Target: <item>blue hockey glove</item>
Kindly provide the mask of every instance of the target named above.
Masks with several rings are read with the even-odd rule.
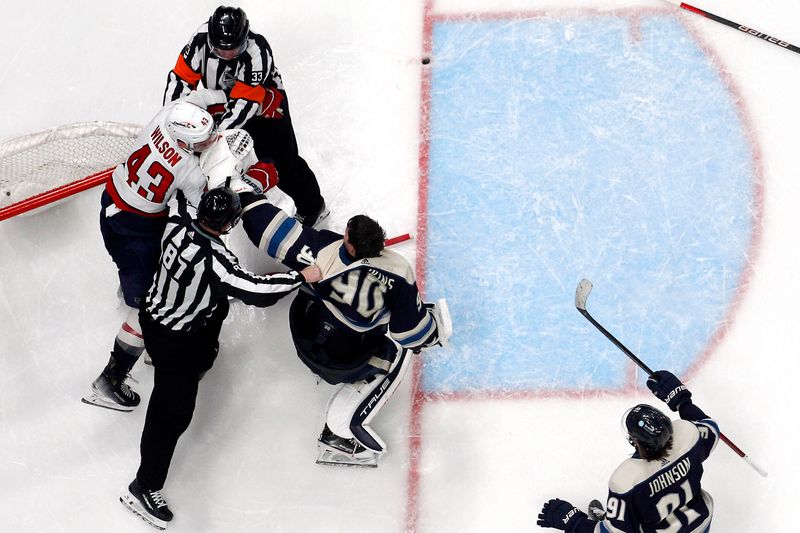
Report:
[[[544,527],[558,529],[569,533],[574,532],[580,523],[588,519],[588,515],[568,502],[560,499],[552,499],[544,504],[542,510],[538,516],[537,525]]]
[[[660,370],[655,372],[647,381],[647,385],[654,395],[667,404],[672,411],[677,412],[682,404],[691,401],[692,394],[680,380],[675,375],[668,371],[664,370]]]

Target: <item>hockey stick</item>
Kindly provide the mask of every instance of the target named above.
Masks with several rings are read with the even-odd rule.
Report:
[[[413,239],[413,235],[408,233],[386,239],[384,243],[386,247],[401,243],[409,240]]]
[[[796,53],[800,53],[800,48],[792,44],[754,29],[732,21],[678,0],[663,0],[678,7],[691,12],[712,20],[747,34]]]
[[[575,306],[579,312],[615,345],[652,378],[654,372],[615,337],[590,315],[586,308],[586,303],[593,286],[589,280],[583,278],[576,289],[575,300]],[[767,472],[758,465],[726,436],[720,431],[719,436],[721,440],[763,477],[767,477]]]

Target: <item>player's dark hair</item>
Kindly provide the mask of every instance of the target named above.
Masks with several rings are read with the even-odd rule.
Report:
[[[378,222],[364,215],[356,215],[349,220],[347,224],[348,241],[353,247],[355,251],[355,259],[360,259],[368,257],[377,257],[383,249],[386,236],[385,232]]]
[[[640,446],[638,448],[641,458],[648,461],[654,461],[659,460],[665,457],[671,451],[673,444],[673,439],[671,436],[667,443],[659,450],[654,450],[650,449]]]

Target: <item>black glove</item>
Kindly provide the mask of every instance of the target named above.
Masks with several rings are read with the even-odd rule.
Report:
[[[665,370],[658,370],[645,382],[654,395],[667,404],[672,411],[677,412],[682,404],[690,402],[692,394],[678,378],[670,372]]]
[[[542,510],[538,516],[537,525],[569,532],[573,532],[577,528],[578,524],[584,520],[588,520],[587,514],[575,507],[570,503],[566,501],[558,499],[552,499],[544,504]]]

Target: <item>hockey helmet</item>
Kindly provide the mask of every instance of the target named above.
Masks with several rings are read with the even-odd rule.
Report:
[[[241,8],[237,8],[225,6],[219,6],[208,20],[208,41],[209,47],[213,53],[222,59],[230,60],[235,58],[243,52],[247,45],[249,22],[245,13]]]
[[[656,408],[646,404],[639,404],[627,411],[623,418],[625,430],[631,444],[638,443],[647,453],[656,453],[662,450],[672,437],[673,429],[671,419]]]
[[[242,207],[238,194],[229,188],[225,187],[220,187],[207,191],[201,198],[197,211],[197,218],[199,222],[215,231],[222,233],[226,233],[238,223],[242,213]]]
[[[216,126],[212,116],[205,110],[189,102],[177,102],[168,113],[165,122],[165,126],[168,133],[174,140],[184,143],[187,149],[194,151],[201,151],[212,143],[206,143],[216,135]]]

